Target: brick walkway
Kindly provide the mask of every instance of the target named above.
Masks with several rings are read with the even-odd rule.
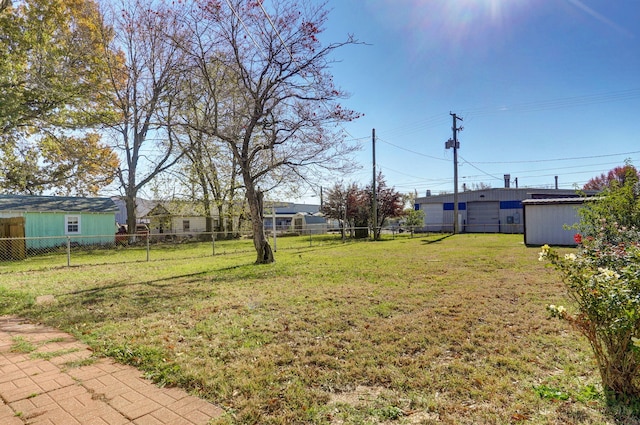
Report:
[[[54,329],[32,324],[14,317],[0,316],[0,425],[123,425],[127,424],[144,425],[206,425],[211,419],[224,414],[220,408],[199,398],[188,395],[185,391],[174,388],[159,388],[141,377],[141,372],[132,367],[120,365],[108,359],[91,359],[91,352],[88,347],[67,334]]]

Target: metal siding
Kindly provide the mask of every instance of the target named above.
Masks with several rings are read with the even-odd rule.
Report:
[[[500,209],[521,209],[522,207],[522,202],[519,200],[512,200],[510,201],[500,201]]]
[[[444,214],[443,213],[443,204],[423,204],[422,209],[425,214],[424,223],[427,231],[432,231],[437,232],[442,231]]]
[[[562,196],[571,197],[577,196],[575,190],[557,189],[527,188],[496,188],[483,190],[458,192],[458,202],[502,201],[512,201],[536,198],[545,198]],[[453,194],[449,193],[444,195],[438,195],[416,198],[416,202],[421,204],[442,203],[451,203],[453,200]]]
[[[575,204],[561,205],[563,204],[555,204],[537,205],[531,204],[525,206],[525,244],[530,245],[561,245],[574,246],[575,242],[573,238],[576,232],[574,229],[565,229],[564,225],[572,225],[580,221]]]
[[[443,232],[453,232],[454,230],[453,221],[454,213],[453,209],[451,210],[443,211],[443,218],[441,230]]]
[[[25,213],[25,234],[27,238],[48,238],[46,239],[27,239],[27,248],[39,248],[52,247],[66,245],[67,238],[65,234],[65,215],[79,215],[81,220],[80,225],[80,235],[71,236],[71,241],[83,244],[98,244],[113,243],[115,239],[115,213],[93,214],[43,213]]]
[[[81,214],[81,236],[93,236],[92,241],[102,243],[114,242],[116,228],[115,213],[109,213],[105,214]],[[95,238],[95,236],[106,236],[101,238]]]
[[[446,211],[454,211],[454,203],[452,202],[448,203],[444,203],[443,206],[443,210]],[[458,202],[458,211],[462,211],[466,210],[466,204],[462,202]]]
[[[496,233],[500,231],[499,208],[499,203],[494,201],[484,202],[469,202],[468,205],[466,232],[473,233]]]
[[[511,234],[523,233],[524,229],[523,220],[523,209],[500,209],[500,233]]]

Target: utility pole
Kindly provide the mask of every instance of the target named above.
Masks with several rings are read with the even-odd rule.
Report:
[[[372,191],[373,189],[372,198],[372,210],[373,232],[374,240],[376,239],[377,217],[377,206],[376,183],[376,168],[375,145],[375,127],[372,131],[372,140],[373,162],[373,170]]]
[[[463,127],[457,127],[457,120],[463,121],[463,119],[455,114],[450,112],[453,119],[452,132],[453,130],[453,139],[449,139],[445,144],[446,149],[453,148],[454,158],[454,212],[453,233],[455,234],[459,233],[458,210],[458,167],[457,150],[460,146],[457,137],[457,132],[463,130]]]

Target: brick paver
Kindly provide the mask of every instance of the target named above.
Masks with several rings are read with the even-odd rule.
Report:
[[[213,418],[219,417],[224,412],[218,407],[176,388],[159,388],[141,377],[141,373],[135,368],[118,364],[109,359],[97,359],[88,365],[77,367],[69,367],[69,363],[89,359],[92,354],[88,347],[67,334],[54,329],[32,324],[15,317],[0,316],[0,425],[22,425],[26,423],[36,425],[205,425]],[[17,338],[30,343],[37,349],[30,353],[13,352],[13,346],[17,347]]]

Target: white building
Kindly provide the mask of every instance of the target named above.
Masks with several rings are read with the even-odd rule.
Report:
[[[531,199],[523,201],[524,213],[524,241],[526,245],[531,245],[538,246],[546,244],[560,246],[575,246],[576,244],[574,237],[577,231],[572,226],[580,221],[579,210],[586,200],[586,198],[558,198],[556,199]]]
[[[580,197],[575,190],[557,189],[512,188],[493,188],[481,190],[458,192],[458,222],[460,232],[477,233],[524,233],[524,218],[523,201],[530,199],[576,198]],[[454,194],[444,194],[446,195],[428,196],[415,199],[415,209],[424,211],[425,215],[423,231],[436,232],[452,232],[454,223]]]

